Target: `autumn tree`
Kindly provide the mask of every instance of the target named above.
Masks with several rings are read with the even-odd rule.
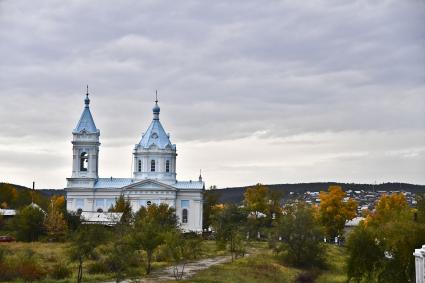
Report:
[[[323,261],[324,251],[322,243],[323,236],[323,232],[321,227],[314,216],[313,209],[304,203],[300,202],[295,204],[287,205],[283,214],[278,222],[275,235],[281,239],[281,243],[277,250],[279,252],[283,252],[285,261],[296,266],[316,266],[322,264]]]
[[[356,217],[357,202],[351,198],[347,201],[344,201],[345,193],[340,186],[329,186],[328,192],[320,192],[319,196],[320,198],[320,205],[318,208],[318,216],[320,221],[325,228],[325,232],[327,236],[332,238],[343,234],[343,230],[345,226],[346,221]]]
[[[0,208],[10,208],[10,207],[14,208],[17,197],[17,193],[16,188],[13,187],[13,185],[5,183],[0,183]]]
[[[133,241],[136,248],[146,252],[146,273],[150,275],[154,251],[162,244],[164,243],[164,234],[177,227],[177,219],[174,209],[165,204],[156,205],[155,203],[147,207],[143,207],[136,213],[135,220],[135,227],[133,235]]]
[[[244,194],[244,203],[245,207],[249,212],[253,212],[255,216],[255,218],[258,218],[259,214],[261,213],[265,214],[266,212],[268,200],[267,195],[268,197],[268,188],[262,184],[258,184],[253,187],[248,188]]]
[[[65,220],[63,212],[65,204],[65,200],[64,196],[54,196],[51,200],[51,204],[49,208],[48,213],[45,219],[44,224],[45,227],[50,240],[57,241],[64,240],[67,232],[67,224]]]
[[[425,241],[425,225],[415,219],[413,210],[409,207],[403,194],[392,194],[390,195],[384,195],[379,199],[374,212],[370,214],[362,224],[355,229],[348,239],[348,274],[354,281],[361,282],[365,280],[368,282],[410,282],[414,274],[414,258],[411,253],[415,248],[419,248]]]
[[[130,200],[125,198],[124,195],[120,195],[120,196],[116,201],[115,205],[110,208],[109,211],[112,212],[118,212],[123,213],[121,220],[122,223],[128,224],[132,221],[133,217],[132,209],[131,205]]]

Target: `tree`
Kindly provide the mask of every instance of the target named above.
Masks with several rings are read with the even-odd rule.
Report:
[[[227,247],[232,256],[232,260],[245,253],[245,243],[243,239],[243,236],[245,232],[244,226],[246,225],[247,216],[246,212],[238,207],[234,204],[225,204],[222,209],[217,210],[214,216],[212,221],[214,229],[216,233],[216,238],[218,246]]]
[[[273,221],[278,219],[282,215],[281,202],[283,195],[282,193],[276,190],[268,190],[266,210],[267,220],[266,226],[267,225],[268,227],[272,227]]]
[[[379,199],[374,212],[367,217],[363,224],[356,228],[350,236],[348,240],[348,251],[349,255],[348,264],[348,275],[360,283],[363,279],[367,282],[387,282],[391,283],[411,281],[414,275],[414,258],[411,253],[415,248],[419,248],[425,241],[425,225],[415,219],[413,210],[407,204],[406,200],[402,194],[394,194],[390,195],[384,195]]]
[[[199,252],[202,241],[199,237],[190,235],[184,235],[179,229],[174,229],[164,234],[164,241],[168,257],[172,260],[173,264],[173,274],[176,280],[179,280],[183,278],[185,266],[188,260],[196,258],[198,252]]]
[[[417,221],[423,224],[425,224],[425,194],[418,194],[420,193],[416,194],[416,199],[417,203],[416,205],[417,211],[416,213]]]
[[[254,212],[255,216],[255,218],[258,218],[259,213],[261,213],[265,214],[266,212],[268,200],[267,198],[268,194],[268,188],[262,184],[258,184],[253,187],[248,188],[244,194],[244,202],[246,209],[250,212]]]
[[[127,272],[129,271],[130,265],[128,262],[131,257],[134,256],[134,252],[131,235],[133,231],[132,232],[132,227],[125,222],[120,222],[113,228],[114,236],[111,244],[108,250],[107,262],[108,262],[111,271],[115,273],[115,277],[117,283],[124,279]]]
[[[177,227],[177,218],[174,209],[165,204],[161,204],[158,206],[153,204],[147,207],[143,207],[136,213],[135,222],[135,230],[133,234],[133,241],[136,247],[137,248],[145,251],[147,256],[146,265],[146,273],[150,275],[151,269],[151,265],[154,251],[162,244],[164,243],[164,234]]]
[[[13,185],[5,183],[0,183],[0,203],[3,209],[4,208],[13,207],[15,206],[15,202],[17,198],[17,191],[14,187]]]
[[[213,213],[214,207],[218,204],[219,194],[215,192],[213,194],[211,191],[207,190],[204,192],[203,203],[203,229],[207,230],[208,229],[210,228],[211,224],[211,217]]]
[[[80,225],[72,237],[70,249],[69,251],[71,260],[78,261],[78,267],[77,282],[79,283],[82,281],[83,269],[83,262],[94,255],[95,248],[106,240],[106,235],[104,227],[99,225]]]
[[[17,239],[24,241],[37,241],[40,235],[44,234],[44,227],[43,222],[44,224],[45,215],[43,211],[37,206],[33,205],[29,205],[20,210],[16,216],[14,220],[13,226],[17,232]]]
[[[282,243],[278,249],[280,252],[285,251],[284,260],[287,262],[296,266],[316,266],[321,264],[323,260],[324,252],[322,241],[323,237],[323,233],[321,228],[314,216],[312,208],[301,202],[296,204],[287,205],[284,212],[277,225],[277,234],[281,239]]]
[[[384,248],[381,242],[377,241],[377,236],[372,229],[368,229],[365,224],[361,224],[355,228],[348,238],[347,243],[347,248],[349,255],[347,262],[347,273],[349,281],[360,282],[364,279],[368,282],[373,282],[377,272],[380,268],[384,259]]]
[[[57,241],[64,240],[67,232],[67,224],[64,218],[63,209],[65,200],[63,196],[54,196],[51,200],[51,205],[49,208],[49,210],[44,222],[44,225],[47,231],[47,235],[48,235],[50,240]]]
[[[356,215],[357,204],[356,201],[350,198],[348,201],[344,202],[345,193],[340,186],[330,186],[327,192],[320,192],[319,196],[321,200],[318,212],[320,221],[325,228],[325,232],[327,236],[332,238],[343,234],[343,230],[345,226],[346,221],[351,219],[355,217]]]
[[[120,196],[116,201],[115,205],[108,210],[111,212],[119,212],[123,213],[123,214],[120,221],[123,223],[127,223],[127,224],[131,222],[133,218],[133,216],[131,204],[129,199],[125,199],[124,195],[120,195]]]

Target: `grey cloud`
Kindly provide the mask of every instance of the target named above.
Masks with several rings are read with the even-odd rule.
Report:
[[[2,129],[0,148],[15,143],[27,148],[19,139],[25,137],[43,149],[43,141],[47,139],[60,151],[59,164],[68,153],[70,133],[80,116],[85,83],[89,83],[95,122],[100,129],[104,150],[130,148],[138,140],[150,121],[154,90],[159,89],[162,122],[174,141],[192,146],[198,143],[208,144],[225,140],[237,148],[242,140],[255,136],[268,143],[301,135],[335,133],[339,135],[365,132],[366,144],[377,134],[394,137],[397,131],[407,134],[405,140],[397,145],[397,150],[410,149],[417,141],[424,142],[425,118],[424,78],[425,74],[425,9],[423,1],[364,1],[295,2],[291,1],[216,1],[205,3],[190,1],[175,3],[164,1],[123,1],[119,2],[83,1],[55,2],[0,1],[0,125]],[[350,152],[353,142],[344,141],[334,152]],[[258,174],[273,179],[280,171],[259,169]],[[217,169],[229,183],[237,183],[224,169]],[[423,180],[403,166],[403,171],[412,180]],[[383,151],[394,149],[383,139],[379,144]],[[419,161],[405,161],[416,165],[425,163],[423,156],[419,154]],[[377,158],[377,164],[386,167],[384,158]],[[14,161],[11,155],[2,155],[3,160]],[[108,172],[122,169],[111,166]],[[118,163],[125,164],[122,158]]]

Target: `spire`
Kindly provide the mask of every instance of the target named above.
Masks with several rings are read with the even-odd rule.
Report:
[[[85,107],[89,107],[90,101],[89,97],[88,84],[87,86],[86,94],[85,103]]]
[[[202,171],[200,168],[199,182],[202,182]]]
[[[158,100],[157,91],[156,89],[156,93],[155,106],[153,108],[153,114],[154,118],[152,119],[156,120],[159,120],[160,107],[158,105]]]
[[[83,112],[79,121],[76,127],[73,132],[74,133],[79,133],[84,130],[87,132],[94,133],[98,132],[98,130],[95,125],[93,118],[91,114],[89,106],[90,102],[89,95],[88,86],[87,84],[86,93],[86,97],[84,101],[85,102],[85,106]]]

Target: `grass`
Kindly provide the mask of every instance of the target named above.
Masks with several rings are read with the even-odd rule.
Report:
[[[223,282],[269,283],[274,282],[278,283],[295,282],[297,277],[301,274],[307,271],[283,265],[279,258],[273,255],[265,242],[252,242],[248,250],[249,256],[235,260],[234,262],[213,266],[205,270],[199,272],[193,277],[184,282],[204,282],[208,283]],[[0,247],[4,247],[13,252],[28,249],[33,250],[47,269],[59,260],[68,261],[67,250],[70,244],[64,243],[44,243],[40,242],[28,243],[17,242],[15,243],[1,243]],[[320,283],[333,283],[346,282],[345,264],[346,260],[346,252],[345,248],[331,245],[327,245],[327,269],[322,270],[315,282]],[[218,250],[217,249],[214,241],[204,241],[202,244],[202,255],[198,258],[206,258],[227,255],[226,251]],[[83,275],[84,282],[113,281],[113,274],[89,274],[86,269],[92,261],[88,261],[84,263],[85,269]],[[62,280],[56,280],[47,278],[41,281],[46,283],[55,282],[64,283],[76,281],[77,264],[73,262],[68,263],[73,272],[72,277]],[[153,263],[154,269],[159,269],[171,265],[167,261]],[[140,267],[140,274],[143,274],[143,267]]]
[[[316,283],[341,283],[347,281],[347,277],[345,267],[346,269],[347,250],[343,247],[339,247],[331,245],[327,245],[327,264],[328,268],[317,278]]]
[[[201,271],[191,278],[183,282],[202,283],[200,282],[211,283],[225,282],[234,283],[240,282],[253,283],[277,283],[296,282],[297,277],[301,274],[309,273],[309,271],[283,265],[279,258],[273,255],[271,251],[267,249],[266,243],[255,243],[249,250],[250,255],[246,257],[238,259],[231,263],[214,266],[208,269]],[[315,282],[322,283],[333,283],[346,282],[345,266],[346,254],[345,248],[328,245],[326,246],[327,252],[327,269],[323,270],[318,277]]]

